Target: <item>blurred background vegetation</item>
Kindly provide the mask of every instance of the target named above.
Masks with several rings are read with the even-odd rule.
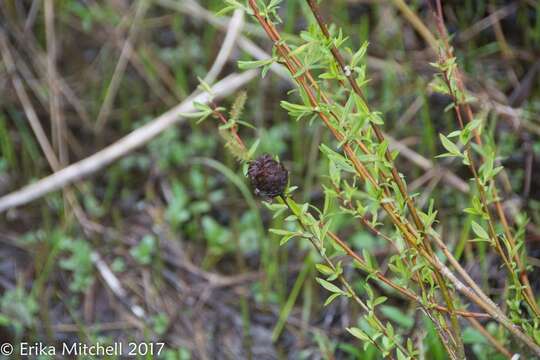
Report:
[[[315,255],[305,243],[293,241],[279,248],[279,238],[266,230],[286,226],[275,220],[251,193],[238,163],[224,148],[215,122],[186,120],[167,129],[151,142],[73,187],[76,206],[69,202],[69,194],[58,191],[0,215],[0,334],[2,342],[41,341],[50,345],[65,342],[164,341],[166,345],[160,359],[376,359],[374,348],[364,349],[343,329],[354,321],[359,310],[341,299],[324,308],[325,292],[315,283]],[[53,172],[27,119],[28,107],[32,108],[64,164],[76,162],[112,143],[186,99],[209,71],[223,42],[228,18],[213,15],[225,6],[221,0],[53,0],[5,0],[0,2],[0,26],[4,39],[0,71],[0,197]],[[442,151],[437,134],[455,129],[453,114],[445,110],[449,99],[433,93],[429,85],[435,70],[430,65],[435,55],[390,1],[334,0],[321,2],[321,7],[349,37],[349,46],[353,49],[368,40],[368,98],[371,105],[386,115],[386,132],[428,160],[427,169],[403,155],[397,163],[421,204],[433,197],[445,221],[442,233],[473,277],[496,293],[502,291],[504,281],[495,258],[480,244],[474,252],[466,240],[470,238],[470,218],[460,210],[467,206],[468,195],[442,180],[441,165],[467,183],[468,173],[461,165],[432,159]],[[540,255],[540,77],[540,3],[533,0],[510,1],[466,0],[444,2],[446,19],[469,90],[481,101],[478,110],[497,140],[498,155],[510,174],[508,187],[513,195],[504,204],[525,210],[531,221],[525,239],[531,258]],[[244,86],[248,98],[242,118],[255,128],[242,128],[240,135],[250,143],[260,138],[259,151],[279,156],[291,173],[291,182],[299,187],[296,197],[322,206],[327,164],[317,146],[331,135],[316,121],[310,126],[290,120],[278,101],[288,98],[292,84],[271,72]],[[411,303],[392,296],[379,310],[419,343],[428,359],[447,358],[429,321]],[[354,219],[338,218],[332,223],[356,250],[366,249],[382,262],[394,250],[364,230]],[[290,0],[280,6],[281,28],[292,43],[298,42],[298,33],[312,21],[304,1]],[[477,330],[465,327],[464,339],[470,359],[500,358]],[[271,54],[271,46],[256,25],[246,18],[242,34]],[[253,59],[243,49],[235,47],[219,77],[239,71],[236,61]],[[427,24],[433,24],[426,2],[413,0],[409,4]],[[52,56],[54,65],[61,93],[54,94],[49,76]],[[23,104],[14,87],[14,79],[19,79],[28,95],[28,102]],[[539,291],[537,262],[533,259],[532,286]],[[50,119],[61,115],[65,124],[58,130]],[[362,294],[364,278],[355,275],[355,285]],[[6,63],[7,52],[13,58],[14,72]],[[235,96],[219,101],[228,108]],[[497,333],[496,324],[487,324],[487,329]],[[55,60],[50,46],[53,38],[56,49]]]

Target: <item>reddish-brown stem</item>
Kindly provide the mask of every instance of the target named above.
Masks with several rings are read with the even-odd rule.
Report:
[[[228,124],[228,120],[225,117],[219,110],[216,104],[212,101],[210,102],[209,103],[211,108],[212,108],[214,116],[216,116],[224,125]],[[234,125],[231,129],[231,133],[234,137],[243,150],[248,150],[238,133],[238,129],[236,125]]]

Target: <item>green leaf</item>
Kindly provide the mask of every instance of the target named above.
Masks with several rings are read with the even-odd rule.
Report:
[[[309,106],[287,102],[288,101],[281,101],[280,103],[281,107],[288,111],[289,115],[290,115],[297,118],[297,120],[313,112],[313,109]]]
[[[238,61],[238,67],[243,70],[253,69],[261,67],[272,64],[275,60],[275,58],[271,58],[269,59],[258,60],[250,61]]]
[[[282,246],[288,242],[289,240],[298,235],[299,234],[294,233],[294,234],[287,235],[283,237],[282,238],[280,241],[279,246]]]
[[[239,2],[235,0],[225,0],[225,2],[229,5],[223,9],[219,12],[218,11],[217,16],[223,15],[223,14],[236,9],[242,9],[246,10],[247,9],[244,5]]]
[[[447,135],[449,136],[446,137],[451,138],[456,137],[460,135],[462,131],[460,130],[456,130],[454,131]]]
[[[206,92],[210,94],[212,94],[212,89],[210,85],[205,82],[202,78],[198,77],[197,78],[199,82],[199,87],[203,89]],[[197,104],[198,103],[194,104],[195,108],[197,108]]]
[[[296,234],[296,232],[289,231],[287,230],[271,228],[270,230],[269,228],[269,232],[274,234],[283,236],[287,235]]]
[[[352,108],[355,102],[355,94],[353,93],[351,93],[343,109],[341,117],[341,123],[342,121],[345,125],[346,124],[349,116],[351,114]]]
[[[327,290],[331,292],[336,293],[342,294],[344,293],[340,288],[333,284],[321,278],[316,278],[316,281],[323,287]]]
[[[488,234],[481,225],[480,225],[474,221],[471,223],[473,231],[480,239],[486,240],[490,240],[488,239],[490,238]]]
[[[384,122],[380,114],[376,112],[372,112],[368,117],[369,120],[374,124],[380,125],[384,125]]]
[[[216,13],[216,16],[221,16],[225,15],[230,12],[234,11],[236,8],[236,6],[226,6],[226,7]]]
[[[311,44],[309,43],[305,43],[299,46],[295,49],[291,51],[289,55],[290,57],[294,56],[298,56],[298,55],[306,50]]]
[[[328,266],[323,264],[316,264],[315,266],[318,271],[327,276],[331,275],[335,272]]]
[[[320,147],[321,151],[341,170],[346,171],[351,173],[355,173],[354,167],[351,164],[349,160],[348,160],[342,155],[334,151],[324,144],[323,143]]]
[[[371,274],[371,272],[375,272],[377,268],[375,261],[367,249],[362,249],[362,252],[364,259],[367,272],[368,270]]]
[[[291,209],[292,213],[298,217],[301,217],[301,208],[298,203],[295,202],[293,198],[289,197],[287,199],[286,197],[286,202],[288,205],[288,207],[287,206],[286,204],[279,204],[282,206],[286,208],[288,208],[289,206]]]
[[[247,155],[247,159],[251,159],[255,153],[258,147],[260,142],[260,138],[253,143],[249,150]]]
[[[331,295],[330,295],[324,303],[323,306],[325,306],[325,307],[331,303],[334,300],[338,297],[342,295],[341,293],[335,293]]]
[[[143,237],[139,244],[130,250],[131,255],[142,265],[148,265],[151,261],[153,253],[154,254],[156,247],[156,240],[154,236],[148,234]]]
[[[356,327],[352,327],[346,329],[350,334],[359,339],[366,342],[371,342],[371,340],[369,336],[362,330]]]
[[[351,68],[353,68],[357,66],[360,61],[364,56],[367,51],[367,49],[369,44],[366,40],[366,42],[364,42],[358,50],[353,56],[351,60]]]
[[[451,154],[455,156],[462,156],[462,155],[458,147],[444,135],[441,133],[439,136],[442,144],[447,151]]]
[[[373,303],[373,307],[374,307],[381,304],[385,302],[388,298],[384,296],[379,296],[381,297],[376,298],[374,302]]]

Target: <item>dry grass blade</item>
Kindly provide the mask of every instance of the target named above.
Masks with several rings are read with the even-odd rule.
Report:
[[[47,43],[47,77],[50,94],[50,111],[52,122],[51,122],[53,138],[52,142],[57,151],[59,161],[61,166],[65,166],[68,162],[68,154],[66,140],[66,126],[63,113],[61,107],[60,89],[58,79],[56,64],[57,50],[54,17],[54,5],[53,0],[46,0],[44,4],[45,12],[46,35]]]

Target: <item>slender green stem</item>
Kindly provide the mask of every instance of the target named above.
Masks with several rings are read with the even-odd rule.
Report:
[[[345,277],[341,273],[338,277],[338,279],[345,288],[347,292],[353,299],[365,312],[369,312],[370,308],[362,300],[356,293],[356,292]],[[311,233],[305,224],[301,221],[301,215],[297,213],[289,203],[285,195],[280,195],[279,198],[288,208],[291,213],[296,216],[297,222],[304,232]],[[323,252],[321,247],[314,241],[312,237],[307,238],[325,262],[334,272],[338,270],[330,258]],[[379,319],[375,316],[375,322],[377,326],[377,330],[382,332],[386,337],[392,338],[385,327]],[[397,339],[393,339],[396,345],[404,354],[408,354],[408,350],[404,347],[400,343]],[[370,340],[382,353],[384,350],[374,339],[370,337]],[[389,358],[394,359],[390,354]]]

